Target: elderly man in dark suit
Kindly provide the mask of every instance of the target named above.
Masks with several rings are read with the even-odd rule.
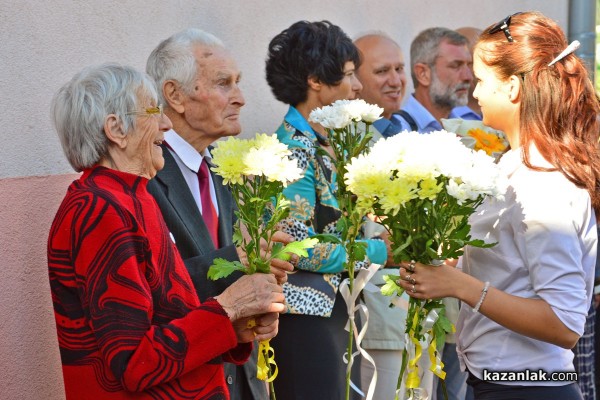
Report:
[[[173,129],[165,133],[165,143],[163,147],[165,166],[149,184],[148,189],[158,203],[176,246],[180,252],[201,300],[218,295],[241,275],[234,273],[227,278],[214,281],[207,280],[207,272],[216,257],[231,260],[244,260],[245,254],[233,244],[234,202],[230,192],[219,176],[210,172],[210,145],[219,138],[238,135],[241,131],[239,112],[245,101],[239,87],[240,72],[235,61],[219,39],[209,33],[196,29],[187,29],[172,36],[162,42],[153,50],[147,62],[147,71],[156,81],[160,100],[164,106],[164,112],[172,121]],[[247,399],[262,400],[267,398],[266,384],[256,379],[256,353],[246,364],[238,367],[225,362],[225,376],[232,399]],[[277,260],[271,269],[281,283],[286,280],[286,272],[293,269],[292,264]],[[280,241],[287,241],[289,236],[277,232]]]

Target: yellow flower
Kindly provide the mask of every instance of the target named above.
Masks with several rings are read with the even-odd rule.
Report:
[[[265,176],[269,182],[280,181],[284,187],[289,183],[299,179],[302,175],[302,171],[297,165],[297,160],[288,158],[291,152],[286,145],[279,142],[276,136],[263,133],[252,139],[245,139],[229,138],[224,141],[220,141],[217,146],[212,152],[213,163],[217,166],[211,169],[224,178],[223,184],[244,184],[244,177]]]
[[[421,200],[427,198],[430,200],[434,200],[437,196],[438,193],[442,191],[443,187],[443,181],[438,184],[436,178],[429,178],[421,181],[420,184],[420,189],[418,195]]]
[[[468,135],[476,140],[476,142],[474,146],[474,150],[484,150],[487,154],[491,156],[494,152],[501,152],[506,149],[506,145],[504,141],[497,135],[493,133],[486,132],[485,130],[478,128],[472,128],[467,133]]]
[[[396,215],[402,206],[407,202],[417,197],[418,186],[416,182],[399,177],[395,180],[386,182],[386,184],[381,197],[379,200],[384,213],[390,215]]]
[[[242,140],[235,138],[230,138],[227,140],[219,142],[217,147],[212,150],[212,161],[217,166],[212,168],[212,170],[223,177],[223,183],[226,184],[232,183],[237,184],[242,184],[244,172],[246,168],[241,155],[248,153],[254,144],[254,140]]]

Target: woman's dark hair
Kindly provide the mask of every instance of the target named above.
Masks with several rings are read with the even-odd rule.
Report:
[[[338,85],[343,78],[345,62],[352,61],[357,69],[360,62],[358,50],[347,35],[337,26],[327,21],[314,22],[298,21],[272,39],[268,48],[268,57],[266,61],[266,79],[275,97],[281,102],[294,106],[306,100],[308,89],[308,78],[313,77],[328,85]]]

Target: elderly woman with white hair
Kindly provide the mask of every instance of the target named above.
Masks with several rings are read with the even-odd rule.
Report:
[[[164,165],[161,147],[164,132],[171,128],[171,123],[157,103],[156,88],[148,76],[129,67],[111,64],[84,69],[60,89],[53,99],[52,115],[65,155],[75,170],[84,172],[80,178],[71,184],[52,224],[48,242],[48,267],[67,398],[122,399],[228,399],[222,360],[242,364],[250,354],[253,340],[271,339],[277,333],[278,315],[284,308],[282,290],[273,275],[261,274],[242,277],[222,293],[201,303],[154,200],[146,190],[147,183]],[[249,319],[256,320],[256,326],[249,327]]]

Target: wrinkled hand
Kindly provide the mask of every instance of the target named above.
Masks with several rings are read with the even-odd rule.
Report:
[[[277,313],[285,311],[283,290],[273,275],[267,274],[257,273],[250,275],[245,275],[228,287],[225,291],[215,298],[226,312],[232,322],[239,319],[267,313]]]
[[[253,317],[247,317],[236,320],[233,325],[239,343],[247,343],[256,340],[258,341],[267,340],[275,337],[278,332],[279,313],[269,313]]]
[[[292,254],[289,262],[284,260],[274,259],[271,261],[270,268],[271,273],[276,277],[278,283],[283,285],[287,280],[287,272],[292,272],[296,263],[297,265],[298,255]],[[294,237],[282,231],[275,231],[272,237],[272,241],[281,243],[285,245],[295,240]],[[269,249],[265,240],[261,240],[262,255],[268,258],[270,249]]]
[[[403,288],[409,296],[419,299],[437,299],[445,297],[456,297],[457,287],[460,283],[463,272],[450,265],[446,262],[439,266],[426,265],[421,263],[415,263],[401,262],[400,274],[401,278],[398,280],[398,284]]]

